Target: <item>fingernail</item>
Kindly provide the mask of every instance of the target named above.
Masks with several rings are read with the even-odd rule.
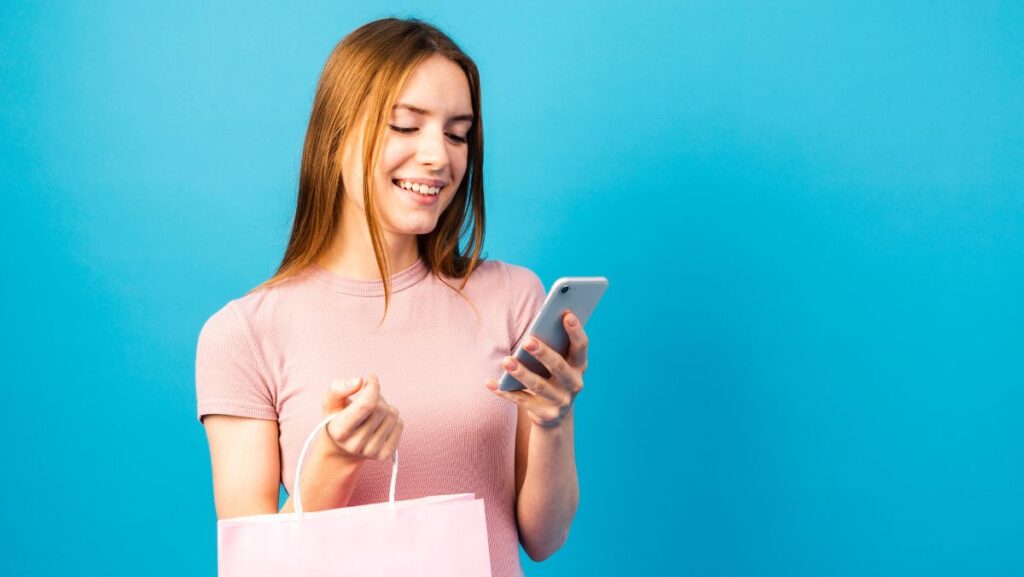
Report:
[[[513,371],[517,369],[518,363],[512,358],[507,358],[504,363],[504,368],[509,371]]]
[[[347,383],[347,387],[349,388],[353,388],[359,385],[361,381],[361,378],[350,378]]]
[[[488,381],[487,380],[486,385],[489,390],[493,391],[497,390],[497,384],[492,381]]]
[[[571,313],[567,315],[567,324],[571,327],[575,327],[578,323],[578,319]]]
[[[531,352],[536,351],[538,347],[538,343],[536,339],[531,336],[527,341],[525,345],[526,350],[531,351]]]

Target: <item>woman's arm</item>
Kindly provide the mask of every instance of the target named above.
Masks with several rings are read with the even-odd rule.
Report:
[[[563,315],[563,324],[570,339],[570,347],[565,357],[531,336],[523,347],[547,368],[552,376],[548,378],[541,377],[510,357],[505,358],[503,364],[506,370],[527,388],[519,391],[500,391],[495,380],[488,381],[487,386],[496,394],[518,404],[515,465],[517,497],[516,510],[521,544],[532,560],[543,561],[564,545],[579,502],[578,478],[575,461],[572,406],[576,397],[583,388],[582,376],[587,366],[588,339],[576,316],[569,312]]]
[[[376,377],[370,376],[362,388],[362,379],[346,384],[342,381],[333,382],[324,403],[324,414],[336,413],[335,418],[320,432],[310,450],[301,478],[305,510],[314,511],[348,506],[362,464],[367,458],[386,459],[392,454],[399,441],[403,427],[397,411],[381,397]],[[218,519],[277,512],[280,478],[278,427],[277,421],[244,418],[222,415],[208,415],[204,419],[211,455],[213,473],[215,505]],[[293,512],[292,500],[290,496],[279,512]],[[364,392],[351,401],[346,398],[360,390]]]
[[[221,415],[208,415],[203,420],[209,444],[213,478],[215,507],[218,519],[266,513],[277,512],[279,483],[278,430],[277,421],[264,420]]]
[[[280,473],[278,438],[278,425],[276,421],[245,418],[223,415],[209,415],[203,419],[210,448],[217,519],[278,512]],[[322,432],[311,449],[302,478],[305,509],[312,511],[347,506],[356,482],[359,464],[343,459],[329,448],[330,439]],[[290,495],[280,512],[293,512],[292,499]]]
[[[522,547],[533,561],[542,561],[561,548],[567,538],[579,501],[578,479],[575,460],[572,413],[568,413],[558,426],[546,428],[532,424],[524,408],[518,411],[516,447],[516,475],[517,499],[516,510]]]

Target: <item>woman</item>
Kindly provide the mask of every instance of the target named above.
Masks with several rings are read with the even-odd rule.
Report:
[[[306,510],[319,510],[386,501],[392,453],[402,448],[397,499],[471,492],[484,499],[493,575],[519,575],[518,542],[533,560],[546,559],[564,543],[578,503],[572,408],[586,366],[587,337],[571,311],[563,319],[573,344],[565,359],[542,343],[526,343],[553,374],[545,380],[510,358],[545,296],[539,277],[524,267],[479,259],[484,236],[483,149],[479,77],[475,63],[438,29],[417,20],[386,19],[364,25],[341,41],[328,59],[318,85],[304,147],[296,212],[289,245],[276,275],[248,294],[228,303],[206,322],[198,339],[197,360],[198,414],[209,437],[217,518],[277,512],[279,485],[291,493],[295,464],[302,441],[324,414],[335,415],[316,442],[302,474]],[[495,390],[503,365],[528,389],[516,393]],[[290,497],[280,512],[293,510]],[[459,240],[471,231],[465,250]]]

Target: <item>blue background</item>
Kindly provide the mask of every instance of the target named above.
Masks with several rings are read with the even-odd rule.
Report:
[[[530,266],[548,283],[563,275],[606,274],[612,285],[590,326],[592,365],[576,411],[582,502],[568,544],[546,563],[525,563],[529,575],[1024,575],[1024,30],[1021,2],[665,2],[496,5],[360,1],[351,3],[105,2],[3,3],[0,11],[0,157],[4,419],[0,575],[213,575],[215,568],[215,523],[206,440],[194,414],[194,356],[197,333],[208,315],[272,274],[288,238],[304,132],[318,75],[334,43],[360,24],[387,15],[424,17],[452,35],[478,62],[483,77],[490,257]]]

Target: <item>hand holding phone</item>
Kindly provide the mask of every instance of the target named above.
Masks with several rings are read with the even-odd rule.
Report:
[[[564,357],[569,349],[569,338],[562,324],[563,313],[570,309],[579,320],[581,326],[585,325],[604,293],[608,285],[608,280],[604,277],[564,277],[557,280],[549,291],[539,312],[527,330],[512,356],[519,362],[531,371],[546,378],[551,376],[547,368],[522,347],[531,335],[545,343]],[[499,390],[506,391],[520,390],[526,388],[506,371],[499,378]]]

